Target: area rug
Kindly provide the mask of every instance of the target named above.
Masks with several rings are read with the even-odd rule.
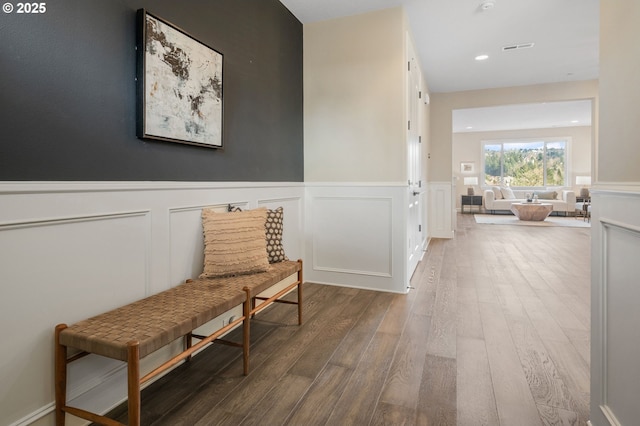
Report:
[[[554,216],[550,216],[544,221],[521,221],[512,215],[500,215],[478,214],[473,215],[477,224],[505,225],[533,226],[544,227],[551,227],[558,226],[565,227],[588,228],[590,227],[590,223],[581,218]]]

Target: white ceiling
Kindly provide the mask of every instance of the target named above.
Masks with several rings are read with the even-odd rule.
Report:
[[[406,10],[417,51],[430,92],[447,92],[570,81],[598,79],[599,51],[599,0],[494,0],[495,7],[484,12],[481,7],[482,0],[280,0],[303,24],[307,23],[363,13],[402,5]],[[505,52],[501,51],[503,46],[534,42],[534,48]],[[473,60],[479,54],[489,54],[489,60],[481,62]]]
[[[502,130],[549,128],[560,127],[591,126],[592,109],[590,100],[581,100],[579,101],[553,102],[526,104],[509,105],[490,107],[459,109],[453,111],[452,122],[452,133],[480,132]]]
[[[280,0],[303,24],[400,6],[405,8],[414,38],[414,42],[430,92],[448,92],[594,79],[598,79],[599,49],[599,0],[493,0],[495,7],[484,11],[481,6],[483,0]],[[591,101],[580,101],[465,109],[454,112],[453,132],[459,132],[561,127],[591,124]],[[501,47],[525,43],[535,43],[533,48],[504,52]],[[479,54],[489,54],[489,60],[480,62],[473,60]]]

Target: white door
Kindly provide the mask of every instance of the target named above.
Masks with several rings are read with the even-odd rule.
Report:
[[[421,121],[420,117],[421,107],[421,74],[413,47],[408,39],[408,62],[407,66],[408,76],[408,104],[407,108],[409,120],[407,124],[408,180],[408,219],[407,223],[408,229],[408,278],[412,275],[422,255],[423,230],[422,217],[422,203],[424,190],[422,182],[421,139]]]

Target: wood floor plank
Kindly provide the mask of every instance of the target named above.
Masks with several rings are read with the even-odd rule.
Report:
[[[299,376],[292,374],[286,374],[283,378],[279,380],[273,388],[259,403],[252,407],[251,411],[243,420],[239,425],[248,426],[274,425],[282,423],[280,422],[289,415],[297,404],[301,397],[309,388],[313,382],[313,378]]]
[[[309,345],[325,329],[326,325],[349,305],[351,298],[342,298],[326,305],[313,317],[301,326],[292,329],[293,333],[283,344],[288,349],[277,356],[271,355],[260,365],[254,368],[244,381],[245,385],[228,396],[208,412],[209,417],[217,412],[244,413],[249,413],[254,405],[260,402],[265,395],[270,392],[279,378],[283,376],[305,351]],[[235,374],[230,370],[231,376]]]
[[[529,297],[521,299],[528,316],[536,330],[541,338],[555,341],[568,342],[568,339],[558,324],[540,299],[536,297]]]
[[[460,336],[482,339],[484,339],[480,314],[479,310],[477,293],[475,288],[462,288],[458,287],[457,292],[457,336],[462,337]]]
[[[391,425],[396,426],[412,426],[417,424],[416,419],[416,410],[383,402],[380,402],[377,407],[370,424],[372,426],[387,426]]]
[[[471,337],[458,336],[457,349],[457,385],[456,389],[457,395],[457,424],[462,425],[478,425],[491,426],[499,424],[488,358],[484,340]]]
[[[341,366],[329,363],[317,377],[307,392],[301,399],[288,418],[286,419],[285,424],[292,425],[325,425],[332,412],[335,405],[342,395],[354,370]]]
[[[324,300],[325,292],[332,293],[334,298],[341,290],[324,289],[318,292],[315,297],[309,299],[308,320],[301,326],[287,326],[278,328],[264,341],[259,345],[252,347],[251,362],[251,370],[248,376],[242,375],[242,362],[231,363],[227,368],[220,371],[216,378],[216,382],[198,389],[199,397],[208,401],[208,404],[198,403],[198,399],[187,400],[184,405],[176,408],[167,419],[168,424],[180,422],[184,419],[190,419],[227,417],[231,414],[240,415],[242,419],[247,415],[251,404],[258,403],[270,389],[274,383],[269,383],[269,379],[275,376],[279,379],[288,367],[282,373],[271,370],[270,365],[278,364],[273,358],[280,348],[285,347],[293,349],[292,353],[295,358],[305,346],[304,340],[305,332],[300,333],[305,327],[309,327],[309,335],[313,337],[320,328],[319,324],[336,315],[339,311],[351,299],[342,297],[339,303],[314,303],[313,299]],[[277,305],[285,311],[289,311],[291,307],[284,305]]]
[[[535,403],[525,375],[521,366],[517,351],[511,338],[506,320],[502,312],[487,304],[480,304],[480,310],[482,319],[487,351],[500,423],[504,425],[541,425]]]
[[[576,404],[544,345],[528,318],[507,316],[509,328],[526,377],[534,399],[538,405],[543,405],[570,410],[576,409]]]
[[[456,351],[457,315],[457,309],[456,292],[457,288],[455,280],[442,278],[438,284],[434,309],[430,325],[429,336],[427,342],[427,350],[429,354],[451,358],[455,358]],[[443,272],[447,267],[443,266]]]
[[[236,362],[230,364],[209,380],[192,388],[192,397],[173,407],[164,405],[160,405],[157,409],[164,410],[164,415],[157,425],[170,424],[182,424],[187,425],[194,424],[201,419],[233,418],[240,421],[246,416],[247,412],[240,412],[234,413],[230,411],[219,410],[215,412],[209,412],[223,400],[241,389],[249,383],[248,376],[243,376],[241,357]],[[287,341],[295,334],[295,328],[282,328],[273,333],[270,337],[255,355],[252,360],[253,369],[260,369],[260,365],[268,358],[268,351],[286,345]],[[194,371],[202,376],[207,377],[204,373],[194,368]],[[180,382],[176,376],[173,380],[178,386]],[[188,381],[184,384],[194,384],[194,381]],[[204,354],[199,357],[207,357],[208,354]]]
[[[422,281],[419,285],[418,292],[413,308],[413,313],[424,315],[432,315],[434,310],[436,295],[437,285],[440,278],[440,272],[442,265],[442,256],[436,255],[429,253],[425,260],[426,263],[425,270],[422,276]],[[442,244],[436,244],[439,246]]]
[[[587,330],[588,324],[581,321],[574,315],[572,311],[558,295],[553,292],[538,291],[537,294],[545,307],[561,328],[565,328],[579,330]]]
[[[538,270],[538,273],[549,287],[555,292],[559,294],[564,294],[577,295],[575,291],[568,285],[566,279],[564,279],[551,269],[549,267],[551,263],[546,263],[546,268]]]
[[[586,426],[586,420],[579,417],[577,413],[555,407],[551,407],[542,405],[538,405],[538,408],[542,421],[545,426]]]
[[[558,370],[560,376],[566,384],[569,391],[576,405],[574,411],[580,416],[584,418],[588,417],[589,409],[590,381],[590,371],[588,365],[570,342],[562,342],[545,340],[544,344]]]
[[[378,329],[381,332],[401,335],[407,320],[411,314],[412,307],[417,295],[417,291],[411,291],[406,295],[399,295],[393,298],[386,314]]]
[[[345,337],[331,357],[330,362],[334,364],[344,366],[354,371],[370,343],[376,331],[384,317],[394,296],[389,293],[376,293],[372,302],[369,307],[356,324]]]
[[[563,331],[567,336],[577,351],[583,359],[587,365],[590,365],[590,331],[577,330],[563,329]]]
[[[396,353],[380,398],[381,402],[396,406],[401,406],[415,410],[418,404],[418,394],[421,384],[425,359],[429,327],[431,317],[414,314],[410,318],[405,330],[400,339]]]
[[[399,335],[385,333],[376,333],[349,381],[341,397],[337,402],[327,424],[348,424],[357,425],[369,423],[374,412],[382,388],[386,380],[387,374],[399,340]]]
[[[548,283],[546,282],[538,271],[547,267],[544,262],[529,262],[530,269],[524,275],[524,276],[528,283],[534,290],[549,291],[554,291]]]
[[[417,410],[417,424],[457,425],[457,410],[456,359],[427,354],[423,371]]]
[[[519,297],[510,285],[496,285],[496,290],[503,310],[511,315],[516,316],[526,316],[526,313],[520,297]]]
[[[479,284],[476,290],[478,297],[478,303],[501,304],[498,296],[497,291],[493,286],[488,287],[486,286],[481,286]]]
[[[590,310],[590,303],[585,303],[583,299],[573,295],[562,294],[558,296],[579,321],[584,325],[587,330],[590,330],[591,313]],[[584,283],[584,287],[582,291],[589,293],[591,287],[589,282]]]
[[[304,352],[300,357],[292,366],[288,373],[311,378],[315,378],[326,364],[340,343],[344,340],[345,336],[354,326],[358,320],[372,302],[375,296],[375,292],[369,291],[360,291],[345,307],[342,312],[330,321],[314,340],[310,342]]]

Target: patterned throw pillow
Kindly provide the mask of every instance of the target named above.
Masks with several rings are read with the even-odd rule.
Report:
[[[204,255],[204,269],[199,278],[217,277],[248,274],[266,271],[270,268],[266,250],[265,225],[267,214],[267,208],[261,208],[252,210],[226,213],[217,213],[210,209],[203,209],[202,214],[205,250]]]
[[[266,247],[269,263],[276,263],[287,260],[282,243],[283,223],[283,207],[280,207],[274,210],[268,210],[265,224],[266,242]]]

